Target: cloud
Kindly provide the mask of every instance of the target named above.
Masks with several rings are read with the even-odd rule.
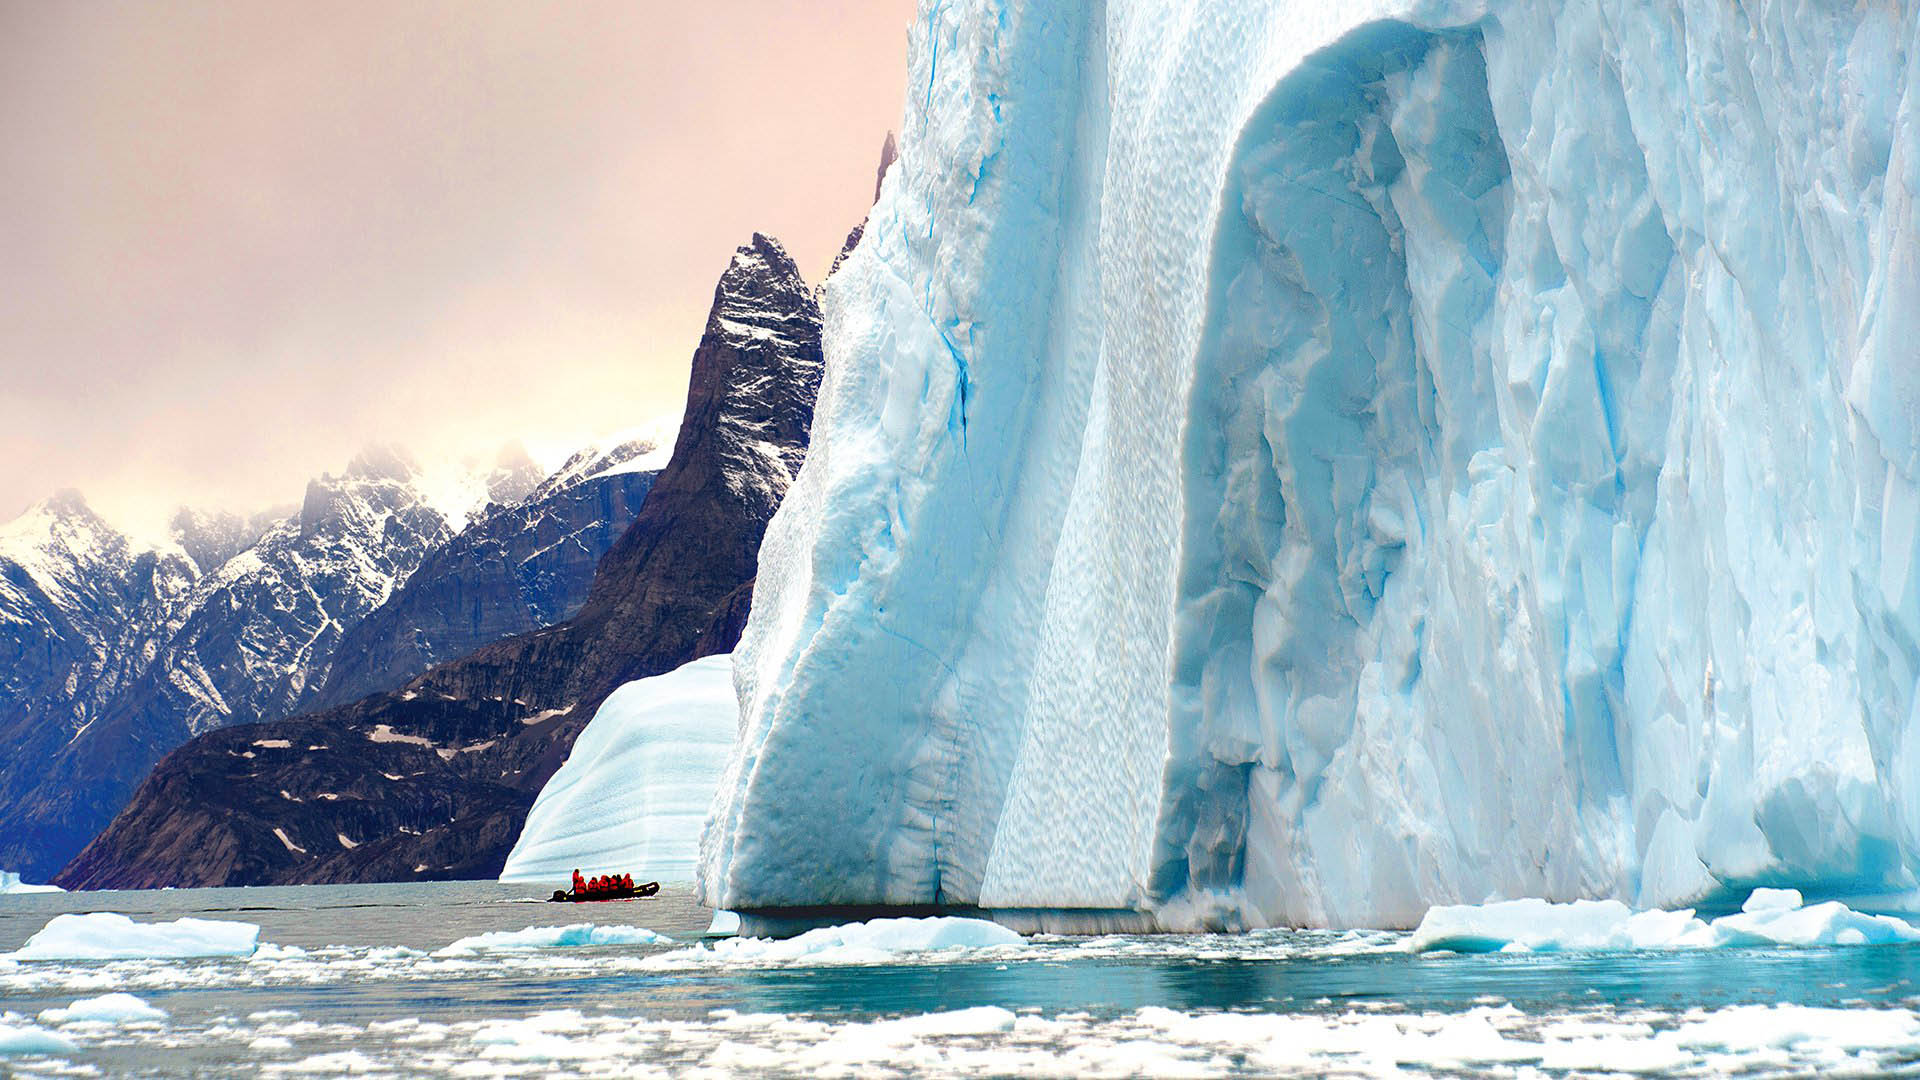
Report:
[[[340,467],[362,441],[395,438],[427,454],[475,451],[513,437],[549,444],[585,438],[677,407],[714,281],[734,247],[756,229],[781,237],[816,277],[866,208],[880,137],[900,119],[909,0],[795,5],[754,0],[707,3],[258,2],[129,4],[78,1],[0,7],[0,126],[10,142],[0,173],[0,450],[13,467],[0,477],[0,517],[60,486],[78,486],[107,514],[156,520],[177,501],[252,507],[296,497],[307,474]]]

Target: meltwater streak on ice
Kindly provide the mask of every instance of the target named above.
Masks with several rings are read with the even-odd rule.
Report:
[[[900,150],[861,246],[826,288],[827,364],[810,459],[766,535],[752,619],[735,656],[744,717],[703,848],[703,895],[723,907],[936,902],[1002,907],[1146,908],[1167,924],[1413,925],[1428,905],[1523,895],[1675,906],[1779,883],[1833,896],[1907,892],[1920,862],[1920,437],[1919,12],[1912,3],[1810,11],[1691,2],[1229,4],[1144,0],[1043,4],[977,0],[922,5]]]

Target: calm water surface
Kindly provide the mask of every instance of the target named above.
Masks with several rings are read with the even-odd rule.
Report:
[[[1185,937],[1036,937],[1023,945],[924,953],[773,956],[701,941],[711,915],[680,888],[653,900],[576,906],[539,903],[543,890],[487,882],[0,896],[0,950],[13,951],[60,912],[117,911],[148,923],[188,916],[258,924],[262,949],[250,958],[0,962],[0,1034],[36,1028],[65,1040],[71,1051],[0,1054],[0,1075],[568,1075],[1374,1075],[1398,1071],[1455,1075],[1587,1075],[1616,1070],[1683,1075],[1916,1074],[1920,1064],[1920,949],[1912,946],[1522,955],[1409,955],[1399,934],[1283,932]],[[581,922],[646,927],[675,939],[671,944],[443,951],[460,937]],[[167,1013],[163,1020],[78,1024],[42,1014],[111,992],[131,993]]]

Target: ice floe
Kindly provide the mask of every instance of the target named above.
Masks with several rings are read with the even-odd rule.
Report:
[[[669,967],[703,963],[762,965],[801,964],[856,964],[889,962],[903,954],[1022,946],[1027,942],[1019,933],[988,920],[948,916],[920,918],[887,918],[815,929],[787,939],[736,937],[651,958],[654,966]]]
[[[177,958],[252,955],[258,946],[259,926],[248,923],[185,918],[165,923],[138,923],[116,912],[57,915],[9,957],[16,960],[90,960],[144,958]]]
[[[43,1010],[38,1017],[44,1023],[56,1024],[85,1023],[116,1024],[165,1020],[168,1013],[129,993],[117,992],[94,997],[77,1000],[67,1007]]]
[[[74,1053],[77,1049],[75,1044],[63,1036],[31,1024],[22,1025],[0,1021],[0,1055],[21,1055]]]
[[[1405,945],[1413,951],[1532,952],[1648,948],[1706,948],[1747,945],[1878,945],[1920,942],[1920,929],[1896,917],[1858,912],[1835,900],[1805,906],[1800,892],[1790,889],[1756,889],[1739,912],[1705,921],[1690,909],[1634,911],[1617,900],[1552,903],[1538,898],[1431,908]]]
[[[437,952],[436,956],[450,956],[495,950],[512,950],[620,945],[650,945],[671,944],[673,939],[650,929],[623,925],[602,925],[580,923],[556,927],[532,927],[517,931],[496,931],[462,938]]]

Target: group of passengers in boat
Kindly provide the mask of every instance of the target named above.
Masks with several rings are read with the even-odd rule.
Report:
[[[636,889],[631,874],[600,876],[584,879],[579,869],[575,869],[572,875],[573,893],[578,894],[591,895],[615,892],[630,891]]]

